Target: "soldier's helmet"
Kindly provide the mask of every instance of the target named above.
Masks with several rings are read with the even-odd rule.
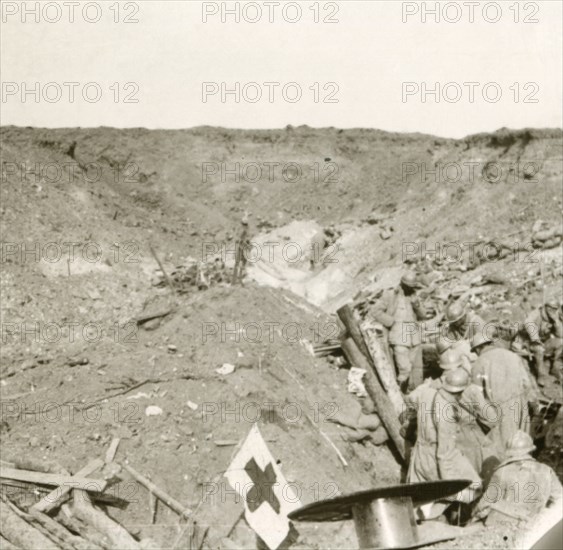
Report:
[[[560,302],[557,298],[553,297],[546,301],[545,306],[546,308],[555,310],[559,308],[560,306]]]
[[[533,443],[532,437],[528,434],[523,431],[519,430],[514,435],[508,444],[506,453],[508,457],[512,457],[529,454],[529,453],[533,452],[536,448]]]
[[[448,349],[441,355],[439,365],[442,370],[447,371],[455,370],[462,365],[462,359],[454,350]]]
[[[436,349],[439,355],[441,355],[446,351],[452,347],[453,343],[451,339],[446,338],[442,338],[437,341],[436,345]]]
[[[412,272],[406,272],[401,278],[401,284],[410,288],[416,289],[423,288],[417,277],[416,273]]]
[[[469,375],[465,369],[461,368],[458,368],[447,372],[443,385],[444,389],[451,393],[459,393],[465,390],[469,385]]]
[[[484,331],[480,330],[479,329],[473,336],[470,343],[471,345],[471,350],[475,349],[476,348],[481,345],[492,341],[491,337],[484,333]]]
[[[450,304],[446,310],[446,320],[450,323],[454,323],[461,320],[465,317],[466,313],[465,309],[462,304],[458,303]]]

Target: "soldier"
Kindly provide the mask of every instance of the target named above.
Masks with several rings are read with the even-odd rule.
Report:
[[[248,223],[248,215],[246,212],[241,222],[241,224],[243,229],[240,238],[236,243],[235,248],[235,264],[231,282],[232,286],[240,282],[241,284],[244,277],[247,260],[247,255],[251,246],[251,244],[248,235],[249,230]]]
[[[443,353],[440,358],[440,367],[444,373],[441,378],[443,384],[448,373],[459,368],[464,370],[468,373],[470,382],[461,394],[458,402],[461,412],[456,440],[456,446],[471,463],[476,472],[483,478],[488,479],[492,473],[492,467],[498,465],[500,452],[486,434],[496,425],[490,420],[498,418],[498,412],[494,409],[492,413],[488,410],[493,406],[485,398],[480,388],[471,382],[471,367],[467,368],[468,361],[466,356],[460,355],[459,351],[450,348]]]
[[[466,340],[470,341],[477,332],[482,332],[486,329],[486,324],[483,319],[471,311],[467,311],[461,304],[456,302],[451,304],[446,308],[445,319],[447,324],[445,334],[446,338],[454,342],[461,340]]]
[[[432,481],[440,479],[437,464],[437,434],[435,424],[430,417],[437,389],[436,384],[428,378],[424,383],[420,385],[405,398],[406,406],[406,413],[401,433],[406,437],[412,427],[416,426],[416,442],[411,452],[410,462],[407,477],[407,482],[415,482]]]
[[[563,365],[563,330],[560,305],[557,299],[551,299],[542,306],[533,311],[525,320],[525,338],[530,341],[530,346],[535,362],[538,375],[538,385],[544,387],[549,380],[550,369],[559,384],[561,382]]]
[[[375,312],[374,318],[390,329],[389,342],[393,350],[394,358],[398,373],[398,384],[404,388],[408,380],[410,389],[417,387],[423,380],[423,372],[421,338],[419,322],[426,317],[415,292],[422,287],[415,273],[409,272],[402,276],[400,285],[391,296],[387,295],[385,304],[380,303]]]
[[[439,479],[469,479],[473,482],[471,486],[460,493],[456,499],[460,502],[469,503],[475,499],[475,490],[481,486],[481,479],[478,473],[469,460],[464,454],[457,443],[460,430],[460,423],[462,416],[462,408],[460,404],[463,393],[470,385],[470,376],[463,368],[456,368],[445,373],[442,385],[436,392],[432,409],[432,415],[436,429],[436,457]]]
[[[446,338],[441,338],[436,344],[436,350],[441,361],[442,356],[448,351],[454,352],[462,361],[462,366],[467,372],[471,374],[472,364],[475,360],[477,356],[471,352],[471,347],[470,342],[464,339],[454,342]]]
[[[528,431],[530,419],[528,404],[532,397],[532,384],[519,356],[511,351],[493,346],[491,338],[479,331],[471,341],[472,351],[477,354],[478,358],[473,366],[472,372],[473,382],[481,388],[486,399],[495,406],[494,410],[498,411],[499,415],[495,427],[491,432],[490,436],[504,456],[505,450],[514,434],[519,430]]]
[[[551,507],[561,509],[561,502],[563,494],[562,486],[555,473],[550,467],[535,460],[530,454],[536,449],[531,438],[526,432],[518,431],[511,438],[507,451],[507,458],[496,469],[485,492],[474,511],[474,521],[486,518],[486,526],[504,524],[519,528],[530,526],[546,506],[551,503]]]

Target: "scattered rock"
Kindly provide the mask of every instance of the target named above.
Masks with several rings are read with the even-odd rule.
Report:
[[[152,416],[156,416],[164,414],[163,413],[163,411],[160,407],[152,405],[148,406],[145,410],[145,414],[147,417]]]

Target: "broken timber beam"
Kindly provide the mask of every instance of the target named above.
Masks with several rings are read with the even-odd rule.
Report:
[[[400,434],[400,423],[397,415],[389,398],[385,392],[373,370],[367,358],[362,354],[353,338],[348,338],[342,342],[342,348],[349,362],[353,365],[366,371],[364,378],[364,384],[367,392],[375,405],[377,413],[389,436],[402,459],[405,460],[405,445],[404,440]]]
[[[57,545],[39,531],[30,525],[13,511],[7,503],[0,501],[0,516],[2,519],[2,532],[3,536],[16,545],[27,550],[59,550],[59,546]]]
[[[369,363],[374,367],[369,350],[367,346],[355,316],[354,311],[351,305],[347,304],[338,309],[337,313],[347,332],[347,335],[353,339],[361,353],[365,356]]]
[[[370,353],[371,358],[382,385],[384,389],[387,393],[398,417],[405,409],[405,402],[396,379],[394,367],[390,362],[387,355],[384,350],[378,336],[376,327],[370,321],[365,321],[359,326]]]
[[[36,510],[30,509],[30,515],[34,521],[41,525],[53,538],[56,542],[73,550],[94,550],[92,544],[78,536],[73,535],[65,528],[49,516]]]
[[[141,550],[140,545],[123,526],[113,520],[100,510],[94,507],[89,496],[86,491],[74,489],[73,492],[73,512],[78,519],[91,526],[97,531],[105,536],[112,546],[120,550]]]
[[[405,460],[405,447],[404,440],[400,433],[400,424],[397,409],[397,404],[390,399],[383,383],[383,378],[380,373],[375,360],[372,356],[361,329],[354,314],[354,309],[348,304],[339,309],[337,313],[346,330],[346,336],[342,343],[342,348],[349,362],[354,365],[366,371],[365,379],[365,387],[373,402],[379,416],[385,428],[401,457]]]
[[[70,485],[70,488],[79,489],[95,492],[102,492],[106,488],[107,482],[103,480],[66,475],[53,474],[8,468],[0,468],[0,478],[29,482],[44,485]]]
[[[41,512],[48,512],[62,504],[65,500],[65,496],[69,493],[73,486],[69,485],[62,487],[60,486],[44,497],[32,507],[32,509]],[[87,476],[93,473],[104,465],[104,461],[98,458],[92,461],[76,473],[76,477],[79,478],[83,476]]]

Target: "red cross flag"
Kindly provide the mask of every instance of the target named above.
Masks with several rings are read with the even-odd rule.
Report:
[[[292,527],[287,515],[301,506],[301,502],[290,484],[288,484],[271,454],[256,425],[254,425],[246,439],[225,474],[232,488],[240,494],[245,504],[245,518],[249,525],[271,550],[276,550],[290,533]]]

